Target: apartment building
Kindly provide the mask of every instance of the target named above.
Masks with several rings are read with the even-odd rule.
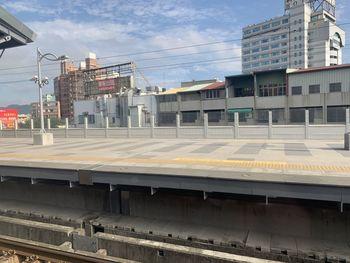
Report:
[[[302,68],[329,66],[342,64],[342,49],[345,45],[345,33],[341,28],[336,25],[336,0],[285,0],[285,11],[283,16],[276,17],[257,24],[247,26],[242,29],[242,72],[247,73],[267,70],[293,68],[304,69]]]

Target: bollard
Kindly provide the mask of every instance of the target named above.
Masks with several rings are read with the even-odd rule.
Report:
[[[180,121],[180,115],[178,114],[176,114],[176,138],[179,138],[180,136],[180,124],[181,126]]]
[[[51,121],[49,117],[47,120],[47,126],[48,130],[51,130]]]
[[[30,133],[31,137],[33,137],[34,125],[34,121],[32,118],[30,121]]]
[[[305,139],[309,139],[310,138],[309,133],[309,110],[305,110]]]

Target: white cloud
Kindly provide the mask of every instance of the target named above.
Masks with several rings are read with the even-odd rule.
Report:
[[[60,9],[53,9],[56,14],[60,13],[64,14],[64,8],[71,8],[70,14],[77,12],[85,12],[100,18],[90,19],[80,19],[69,17],[54,17],[49,20],[27,22],[26,24],[36,32],[38,37],[35,43],[27,46],[6,51],[0,65],[0,82],[14,80],[23,80],[30,79],[36,72],[35,62],[36,46],[40,47],[42,51],[54,53],[58,55],[65,54],[77,61],[82,60],[90,51],[96,53],[98,57],[115,56],[108,59],[98,60],[101,65],[122,63],[130,60],[135,61],[140,68],[159,67],[154,69],[145,69],[143,73],[153,84],[168,87],[176,87],[182,81],[217,77],[221,79],[226,75],[240,72],[240,62],[238,58],[231,61],[220,61],[226,58],[233,57],[240,57],[240,42],[223,42],[215,45],[195,46],[190,48],[169,50],[169,51],[118,57],[118,55],[135,53],[193,45],[201,43],[218,42],[228,39],[237,38],[241,28],[217,28],[215,23],[202,26],[196,23],[188,23],[189,20],[202,19],[212,15],[213,11],[209,9],[196,10],[181,0],[169,1],[150,0],[148,7],[142,0],[122,1],[111,1],[103,0],[97,6],[91,1],[62,1],[68,4]],[[5,95],[0,97],[0,106],[10,102],[31,102],[37,100],[37,90],[34,84],[28,81],[9,85],[0,85],[0,93]],[[7,7],[15,8],[19,11],[36,12],[35,8],[30,6],[30,1],[12,1]],[[59,65],[43,65],[43,73],[51,79],[59,74]],[[30,64],[34,67],[1,72],[1,68],[10,67],[26,66]],[[181,21],[163,25],[162,21],[156,21],[160,17]],[[162,65],[187,63],[192,62],[181,67],[163,68]],[[221,63],[206,63],[196,64],[196,61],[205,61],[208,60],[216,60]],[[121,18],[128,11],[137,18],[128,16]],[[45,91],[53,91],[52,81]],[[153,17],[149,21],[147,17]]]

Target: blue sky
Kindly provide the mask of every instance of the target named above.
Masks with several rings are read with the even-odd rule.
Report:
[[[0,82],[23,81],[14,83],[0,84],[0,107],[12,103],[28,103],[38,100],[36,86],[27,80],[36,74],[35,62],[36,46],[46,52],[68,55],[76,64],[87,56],[88,52],[94,52],[99,57],[111,57],[97,60],[100,65],[106,65],[134,61],[149,83],[168,88],[178,86],[181,81],[215,78],[223,80],[225,76],[241,73],[240,50],[241,27],[283,14],[284,0],[218,0],[214,1],[204,0],[97,0],[0,0],[1,5],[35,31],[38,35],[37,41],[27,46],[6,51],[0,63]],[[350,13],[350,0],[337,0],[338,23],[345,23],[350,21],[345,14]],[[53,92],[52,79],[59,74],[59,65],[43,65],[43,74],[51,79],[51,84],[45,88],[45,92]],[[220,43],[146,54],[130,55],[137,53],[214,42]],[[350,49],[344,49],[344,63],[350,63]],[[138,78],[138,86],[146,85],[146,81]],[[343,25],[344,30],[349,32],[350,25]],[[181,66],[166,67],[167,65],[184,64]],[[17,69],[1,70],[1,69],[23,67]],[[127,56],[119,55],[131,54]]]

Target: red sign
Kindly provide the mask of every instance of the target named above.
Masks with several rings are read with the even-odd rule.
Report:
[[[2,127],[5,128],[14,128],[14,121],[17,120],[18,120],[18,113],[16,109],[0,109],[0,120],[2,123]]]
[[[98,89],[101,91],[106,91],[113,90],[115,86],[115,84],[114,79],[111,79],[107,80],[102,80],[98,81]]]

